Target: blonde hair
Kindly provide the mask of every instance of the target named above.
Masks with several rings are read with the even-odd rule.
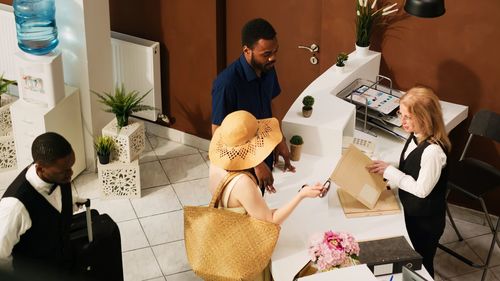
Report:
[[[431,142],[439,145],[447,152],[451,152],[451,143],[446,132],[440,103],[438,98],[432,89],[422,86],[417,86],[408,90],[400,99],[400,104],[405,105],[417,124],[421,131],[422,136],[419,136],[419,141],[427,139]]]

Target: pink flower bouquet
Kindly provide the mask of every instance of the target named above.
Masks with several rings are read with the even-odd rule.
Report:
[[[359,246],[352,235],[348,233],[342,232],[327,231],[324,233],[314,235],[311,239],[309,245],[309,253],[312,263],[322,272],[331,270],[335,268],[345,267],[357,264],[359,264],[358,258],[359,252]]]

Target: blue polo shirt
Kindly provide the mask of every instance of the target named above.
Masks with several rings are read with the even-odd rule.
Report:
[[[243,54],[241,56],[218,75],[213,84],[212,93],[212,124],[220,125],[225,117],[230,113],[239,110],[245,110],[251,113],[258,119],[268,118],[272,117],[271,103],[272,99],[279,95],[281,91],[276,72],[274,68],[258,77],[253,69],[247,62]],[[265,161],[272,168],[272,154]]]

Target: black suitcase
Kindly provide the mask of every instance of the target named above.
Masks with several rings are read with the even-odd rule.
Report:
[[[123,273],[120,232],[116,223],[106,214],[100,214],[95,210],[90,210],[90,200],[85,201],[86,211],[73,216],[70,234],[70,242],[73,258],[73,262],[72,271],[78,280],[90,280],[123,281]]]

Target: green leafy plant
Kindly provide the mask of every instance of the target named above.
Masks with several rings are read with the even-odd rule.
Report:
[[[113,138],[110,136],[98,136],[95,141],[94,144],[95,149],[97,153],[97,155],[102,156],[110,155],[111,151],[113,150],[115,146],[115,142]]]
[[[8,89],[8,86],[14,83],[14,81],[11,81],[3,78],[4,76],[4,74],[0,75],[0,95],[7,93]]]
[[[128,125],[128,119],[132,113],[141,111],[146,110],[154,110],[155,108],[147,105],[141,104],[144,98],[150,93],[152,89],[151,89],[141,96],[139,91],[133,90],[128,93],[122,83],[121,87],[116,87],[114,94],[109,93],[105,92],[102,94],[92,91],[98,98],[98,101],[108,107],[105,111],[114,113],[116,117],[118,125],[118,129]]]
[[[346,53],[342,52],[338,54],[336,60],[336,66],[340,67],[344,67],[345,66],[344,62],[348,60],[348,55]]]
[[[356,5],[356,11],[357,15],[356,20],[356,45],[363,47],[368,47],[370,44],[370,38],[373,31],[373,27],[383,21],[385,16],[395,13],[398,9],[393,9],[398,3],[391,4],[387,4],[386,6],[379,9],[376,9],[377,0],[355,0],[357,4]]]
[[[296,145],[302,145],[304,143],[302,137],[298,135],[295,135],[291,137],[290,142],[291,144]]]
[[[313,99],[315,98],[309,95],[308,95],[303,98],[302,102],[304,106],[303,107],[304,110],[311,110],[315,100]]]

